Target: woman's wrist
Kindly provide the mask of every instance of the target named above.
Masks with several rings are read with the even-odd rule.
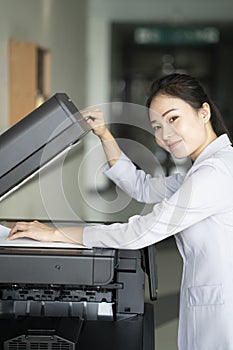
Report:
[[[99,136],[100,140],[102,141],[100,142],[105,142],[109,141],[113,139],[113,137],[111,133],[107,127],[106,127],[102,134],[100,135]]]
[[[54,229],[53,234],[53,241],[56,242],[66,242],[65,238],[61,231],[58,229]]]
[[[62,242],[76,244],[83,245],[83,228],[81,227],[77,227],[75,228],[71,227],[69,228],[63,228],[55,229],[53,235],[53,241],[56,242]]]

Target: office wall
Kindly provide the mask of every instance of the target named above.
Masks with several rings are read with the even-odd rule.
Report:
[[[98,70],[100,74],[96,71],[96,76],[101,83],[98,90],[98,95],[107,99],[104,101],[100,100],[99,103],[108,101],[110,100],[109,87],[109,81],[100,78],[104,67],[111,67],[111,62],[110,48],[111,44],[111,22],[134,22],[138,23],[142,22],[174,25],[185,24],[189,25],[192,23],[202,23],[211,24],[216,23],[233,22],[233,2],[228,0],[218,1],[220,0],[200,0],[194,1],[188,0],[169,0],[165,2],[160,0],[117,0],[88,0],[88,24],[89,36],[92,37],[91,51],[98,53],[99,61]],[[95,103],[94,94],[95,85],[88,85],[88,100],[89,104]],[[101,42],[101,50],[99,50],[99,39],[100,37],[98,29],[101,23],[102,28],[101,37],[110,38]],[[89,72],[95,64],[95,60],[90,60],[88,64]],[[110,52],[106,59],[105,52]],[[108,75],[110,78],[110,71]],[[90,45],[89,41],[87,44]]]
[[[228,21],[232,20],[233,16],[232,12],[233,6],[232,2],[228,0],[218,1],[220,0],[198,0],[194,1],[190,0],[167,0],[166,2],[159,0],[117,0],[119,1],[111,0],[89,0],[89,13],[99,18],[106,19],[110,21],[153,21],[165,23],[171,23],[186,22],[189,24],[191,20],[196,22],[205,21]]]
[[[8,44],[9,40],[31,41],[36,42],[39,46],[51,50],[51,94],[58,92],[66,92],[80,109],[85,106],[86,58],[85,42],[86,30],[86,0],[0,0],[0,130],[1,134],[9,125],[8,114],[8,92],[9,88],[8,83],[9,74],[8,69]],[[0,218],[46,218],[50,215],[47,211],[41,192],[50,190],[50,196],[53,200],[53,208],[49,210],[54,218],[76,218],[75,212],[81,213],[82,205],[77,198],[79,194],[78,185],[75,192],[72,185],[78,179],[74,177],[81,161],[82,145],[77,150],[69,155],[66,159],[64,168],[61,176],[60,165],[51,167],[51,171],[46,173],[43,177],[43,183],[46,190],[41,188],[41,180],[37,177],[26,185],[0,203]],[[64,181],[63,194],[56,190],[56,182],[60,180]]]

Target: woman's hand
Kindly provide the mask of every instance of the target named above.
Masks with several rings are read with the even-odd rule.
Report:
[[[102,111],[98,109],[89,109],[81,112],[82,115],[84,119],[85,119],[92,129],[95,135],[96,135],[101,138],[102,138],[108,129],[105,123],[104,116]]]
[[[59,242],[76,244],[83,245],[83,227],[66,227],[58,229],[56,228],[50,227],[37,221],[31,222],[17,222],[10,232],[7,240],[12,240],[20,238],[28,238],[39,241],[44,242]]]
[[[8,237],[8,240],[12,240],[20,238],[30,238],[34,240],[45,242],[52,242],[57,241],[56,233],[56,229],[43,224],[37,221],[32,221],[34,222],[17,222],[11,230]]]
[[[90,126],[95,134],[96,135],[100,138],[105,153],[110,167],[114,165],[117,161],[119,158],[121,154],[121,150],[118,145],[114,137],[106,126],[104,118],[103,113],[101,110],[97,109],[90,109],[82,112],[82,116],[87,122]]]

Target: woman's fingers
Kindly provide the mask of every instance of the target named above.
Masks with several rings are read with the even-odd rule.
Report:
[[[44,241],[52,241],[53,239],[52,233],[53,234],[55,230],[55,229],[41,223],[37,221],[32,221],[34,222],[17,222],[13,228],[11,230],[8,237],[8,240],[13,240],[19,238],[30,238],[35,240]]]
[[[9,235],[8,239],[9,238],[16,234],[16,232],[22,231],[26,231],[27,229],[28,223],[24,222],[16,222],[16,223],[12,229],[10,231]]]
[[[81,112],[81,113],[83,117],[87,122],[89,124],[93,131],[97,136],[101,136],[104,132],[106,129],[106,127],[103,113],[101,110],[97,109],[89,109]]]

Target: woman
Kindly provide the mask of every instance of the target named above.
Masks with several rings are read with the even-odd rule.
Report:
[[[233,242],[233,149],[219,113],[198,82],[188,75],[174,74],[163,78],[153,84],[147,105],[150,109],[149,115],[157,144],[177,158],[190,157],[193,164],[185,176],[176,174],[166,178],[162,177],[154,178],[135,168],[133,164],[121,151],[116,142],[104,123],[101,111],[90,110],[83,113],[94,132],[100,138],[109,163],[109,169],[105,172],[116,184],[137,200],[149,203],[155,203],[152,212],[144,216],[137,215],[132,217],[124,224],[101,225],[81,228],[52,229],[38,222],[28,223],[17,223],[11,231],[9,239],[25,237],[41,240],[60,241],[80,243],[88,246],[138,249],[162,240],[174,234],[184,264],[180,295],[179,335],[178,340],[179,350],[233,350],[233,256],[232,252]]]

